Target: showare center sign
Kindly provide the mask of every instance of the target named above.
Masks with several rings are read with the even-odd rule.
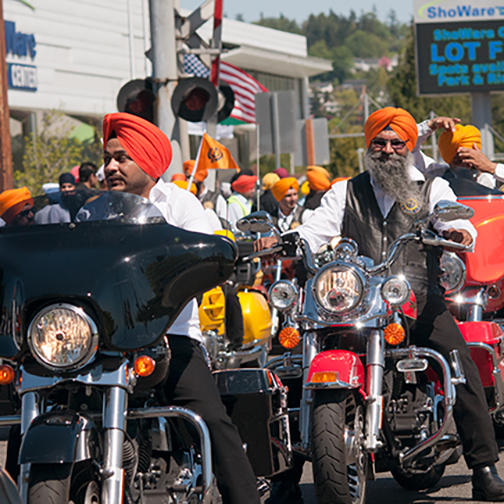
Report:
[[[477,0],[466,2],[454,0],[440,0],[434,1],[414,0],[414,13],[418,91],[421,95],[476,92],[504,91],[504,0]]]

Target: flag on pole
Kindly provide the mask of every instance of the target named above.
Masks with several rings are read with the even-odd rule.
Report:
[[[268,89],[247,73],[241,69],[231,64],[221,60],[219,74],[220,79],[232,88],[235,96],[235,104],[230,116],[241,121],[252,123],[256,121],[255,114],[255,94],[264,92],[268,92]],[[196,55],[190,54],[184,55],[184,71],[198,77],[208,78],[210,72],[206,66],[202,63]]]
[[[210,169],[240,169],[228,149],[223,145],[211,137],[206,133],[204,133],[201,142],[195,172],[204,171]]]

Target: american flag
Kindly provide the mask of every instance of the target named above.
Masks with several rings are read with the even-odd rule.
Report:
[[[235,104],[230,116],[241,121],[252,123],[256,123],[255,110],[255,94],[265,92],[269,90],[261,84],[246,72],[235,66],[220,60],[220,67],[219,78],[230,86],[233,90],[235,97]],[[209,70],[199,59],[196,55],[190,54],[184,55],[184,69],[185,73],[192,74],[197,77],[208,78],[210,74]]]

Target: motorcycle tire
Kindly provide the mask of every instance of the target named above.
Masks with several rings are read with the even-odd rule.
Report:
[[[28,487],[28,504],[67,504],[69,500],[72,464],[67,463],[63,464],[32,464],[30,471]]]
[[[399,485],[408,490],[418,491],[430,489],[436,485],[443,475],[445,468],[445,464],[434,465],[428,472],[417,474],[409,473],[400,468],[392,468],[391,471],[392,475]]]
[[[363,410],[356,393],[345,390],[321,390],[314,393],[313,409],[311,417],[312,461],[314,484],[318,504],[361,504],[365,502],[368,458],[362,447]],[[353,442],[344,442],[349,436],[353,436]]]

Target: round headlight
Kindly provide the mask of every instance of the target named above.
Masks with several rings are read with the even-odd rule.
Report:
[[[290,282],[286,280],[279,280],[271,285],[269,292],[269,301],[272,307],[278,310],[282,311],[287,309],[294,305],[297,299],[297,290],[294,285]]]
[[[458,291],[465,283],[466,270],[464,262],[455,253],[444,251],[440,260],[440,265],[442,272],[440,280],[441,285],[445,288],[446,292],[450,293]]]
[[[314,287],[315,298],[321,307],[332,314],[339,315],[343,314],[352,310],[359,304],[363,296],[365,281],[363,277],[353,267],[340,265],[342,266],[329,266],[320,272],[315,280]]]
[[[98,335],[96,326],[92,320],[81,308],[68,304],[56,304],[47,307],[40,311],[33,319],[28,329],[28,342],[33,355],[38,362],[47,367],[60,370],[67,369],[74,369],[84,366],[93,356],[97,348]]]
[[[404,304],[409,298],[411,290],[409,283],[404,277],[398,276],[391,276],[382,284],[381,291],[382,298],[391,305],[400,306]]]

